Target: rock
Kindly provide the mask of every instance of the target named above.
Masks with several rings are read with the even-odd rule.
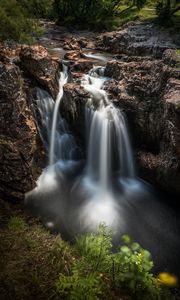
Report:
[[[61,112],[62,116],[64,116],[75,133],[84,141],[85,139],[85,132],[84,128],[85,124],[85,105],[87,101],[89,98],[89,94],[85,91],[83,87],[82,87],[77,83],[66,83],[64,87],[64,94],[63,98],[61,102]]]
[[[164,51],[162,58],[165,64],[167,64],[172,67],[176,67],[174,66],[180,67],[180,56],[177,55],[175,50],[169,49],[168,49]]]
[[[37,80],[38,84],[39,84],[49,92],[54,98],[57,96],[58,90],[59,64],[57,60],[53,60],[46,50],[46,49],[41,46],[23,46],[20,52],[20,63],[22,68],[31,76]]]
[[[69,51],[65,54],[64,58],[70,60],[75,61],[79,60],[82,56],[81,55],[81,51],[77,51],[71,50],[73,51]]]
[[[84,40],[83,38],[81,42],[81,40],[77,40],[77,39],[73,37],[74,38],[69,39],[71,40],[66,40],[64,43],[63,49],[64,48],[66,50],[80,50],[81,48],[86,46],[87,44]]]
[[[90,71],[93,67],[93,62],[86,59],[80,58],[82,59],[78,59],[78,61],[76,61],[73,65],[72,63],[71,70],[73,73],[74,71],[77,72],[77,71],[80,72],[86,72]]]
[[[24,193],[35,187],[35,180],[37,175],[35,170],[36,166],[34,160],[37,149],[37,132],[33,116],[28,106],[25,94],[23,88],[23,82],[19,68],[15,64],[0,63],[0,194],[2,198],[14,200],[15,199],[21,199],[24,197]]]
[[[140,60],[142,61],[128,62],[122,62],[112,61],[107,63],[106,71],[106,75],[115,78],[105,83],[105,88],[111,96],[112,100],[116,106],[125,111],[128,118],[138,152],[137,158],[141,173],[148,181],[151,181],[166,190],[166,189],[173,192],[180,193],[180,188],[179,184],[180,180],[180,80],[176,72],[164,65],[162,61],[152,60]]]
[[[153,95],[159,93],[161,87],[164,82],[166,72],[166,68],[161,61],[153,60],[155,61],[147,60],[143,60],[139,61],[123,62],[112,61],[108,62],[104,73],[108,76],[120,81],[124,80],[126,85],[126,89],[131,93],[137,94],[143,96]]]
[[[104,48],[106,50],[113,53],[119,53],[119,54],[123,53],[129,55],[140,56],[144,56],[151,55],[157,58],[162,58],[163,52],[167,49],[175,49],[179,46],[174,42],[173,35],[169,33],[167,29],[161,28],[155,24],[151,22],[132,22],[131,24],[127,24],[122,30],[103,34],[101,38],[102,40],[102,45]]]

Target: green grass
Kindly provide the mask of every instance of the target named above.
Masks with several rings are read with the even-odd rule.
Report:
[[[138,8],[134,6],[135,7],[128,8],[128,6],[124,5],[119,6],[118,12],[117,12],[116,16],[112,19],[107,20],[107,27],[111,30],[115,30],[118,28],[131,21],[137,21],[135,20],[144,21],[154,21],[159,22],[158,19],[154,5],[152,2],[149,2],[148,6],[143,7],[140,11]],[[180,30],[180,11],[179,11],[174,15],[173,15],[171,20],[168,25],[168,27],[172,28],[172,30],[177,31],[175,30]]]
[[[144,21],[152,21],[156,19],[157,17],[155,9],[147,7],[145,7],[139,11],[137,7],[133,7],[129,8],[128,7],[123,5],[124,6],[120,6],[116,16],[112,21],[111,19],[112,25],[112,29],[116,30],[115,29],[122,26],[127,23],[131,21],[139,20]]]
[[[8,224],[8,229],[13,231],[14,230],[19,230],[17,229],[21,230],[21,229],[23,230],[27,228],[27,224],[22,217],[17,216],[13,216],[9,219]]]
[[[63,241],[59,235],[53,235],[47,230],[35,219],[27,215],[21,210],[14,205],[10,205],[0,201],[0,222],[1,220],[0,232],[0,300],[22,300],[40,299],[44,300],[55,299],[54,292],[55,286],[55,282],[61,272],[62,273],[66,274],[67,264],[71,264],[74,249],[69,244]]]

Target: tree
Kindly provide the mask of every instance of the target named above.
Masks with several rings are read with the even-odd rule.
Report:
[[[113,16],[119,5],[120,1],[118,0],[98,0],[100,1],[94,0],[54,0],[53,6],[54,8],[54,12],[56,15],[58,23],[61,24],[76,25],[83,24],[83,26],[97,27],[100,24],[104,24],[106,19],[106,18],[111,17]]]
[[[28,16],[34,18],[48,18],[52,16],[52,14],[53,0],[17,0],[18,4],[26,10]]]
[[[162,0],[158,2],[156,7],[156,11],[158,15],[160,20],[167,23],[171,21],[171,17],[178,11],[180,10],[180,5],[176,4],[176,1],[169,0],[165,0],[165,1]]]

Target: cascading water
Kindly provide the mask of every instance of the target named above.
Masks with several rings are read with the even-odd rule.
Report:
[[[96,178],[103,187],[104,189],[108,189],[110,182],[110,175],[112,172],[114,151],[118,161],[118,169],[120,177],[133,178],[135,177],[135,171],[131,147],[130,145],[126,123],[123,114],[110,103],[106,93],[102,88],[104,81],[108,79],[103,76],[103,67],[95,69],[93,73],[91,70],[90,75],[86,75],[84,80],[82,83],[84,87],[92,96],[88,103],[88,107],[86,109],[86,114],[87,116],[86,121],[91,124],[86,127],[90,128],[88,152],[87,174],[91,179]]]
[[[123,114],[110,103],[106,93],[102,88],[104,83],[107,79],[104,75],[104,68],[100,67],[95,67],[90,71],[89,75],[85,75],[82,85],[91,95],[86,107],[86,120],[88,131],[88,156],[85,176],[78,187],[79,190],[82,190],[88,200],[79,208],[79,217],[81,225],[93,229],[97,227],[99,223],[104,222],[109,226],[115,227],[120,223],[119,216],[119,210],[116,201],[113,188],[113,179],[115,171],[120,179],[130,179],[135,178],[134,164],[125,120]]]
[[[63,96],[63,87],[67,80],[68,76],[67,67],[63,64],[63,72],[60,73],[59,84],[59,92],[55,102],[49,93],[41,89],[37,88],[37,125],[40,135],[48,153],[49,153],[49,163],[40,176],[37,181],[37,187],[33,190],[26,194],[26,203],[33,209],[39,208],[42,216],[47,214],[48,216],[44,221],[46,225],[50,227],[54,226],[54,217],[58,210],[58,218],[63,219],[65,212],[65,203],[64,199],[67,197],[66,192],[66,188],[62,189],[63,184],[66,185],[66,177],[71,176],[76,172],[81,162],[77,159],[79,156],[79,148],[76,143],[74,137],[71,133],[67,124],[66,120],[61,117],[59,110],[61,100]],[[59,212],[59,205],[61,209]],[[50,219],[53,221],[46,221]]]
[[[159,270],[169,262],[169,270],[176,270],[180,267],[173,257],[179,257],[180,244],[177,237],[180,233],[179,221],[165,204],[157,201],[150,186],[138,179],[136,175],[126,122],[125,115],[112,105],[103,87],[104,82],[108,80],[104,75],[104,68],[95,66],[83,79],[82,85],[91,95],[86,105],[87,151],[87,160],[85,167],[79,157],[79,151],[74,137],[70,131],[66,122],[61,116],[60,111],[61,100],[63,95],[63,86],[67,80],[67,71],[65,67],[59,81],[60,87],[56,103],[49,94],[41,89],[37,89],[37,123],[40,134],[49,155],[49,165],[44,170],[37,182],[37,187],[26,195],[26,201],[29,207],[40,216],[46,226],[54,228],[67,236],[71,236],[81,231],[94,230],[98,227],[99,223],[104,222],[109,226],[118,230],[115,239],[119,243],[120,235],[127,233],[143,246],[151,251]]]
[[[63,85],[67,83],[68,75],[67,66],[63,64],[63,72],[60,73],[59,84],[59,92],[57,96],[56,101],[54,101],[50,94],[45,91],[41,89],[37,88],[37,98],[38,114],[37,118],[38,122],[37,123],[39,130],[39,132],[49,154],[49,167],[58,162],[59,164],[61,161],[61,165],[73,160],[76,158],[78,150],[75,140],[72,134],[70,132],[66,120],[62,118],[59,112],[60,103],[63,96]]]
[[[55,152],[54,154],[55,148],[55,139],[57,123],[58,112],[61,99],[62,99],[63,93],[63,87],[66,82],[67,82],[68,78],[68,74],[67,69],[68,69],[66,65],[63,65],[63,72],[60,73],[59,86],[59,90],[55,104],[54,108],[53,119],[51,133],[50,149],[49,156],[49,163],[51,166],[54,162],[54,160]]]

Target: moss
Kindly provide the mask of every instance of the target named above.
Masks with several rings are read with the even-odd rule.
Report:
[[[176,55],[180,56],[180,49],[178,49],[174,52],[176,52]]]

